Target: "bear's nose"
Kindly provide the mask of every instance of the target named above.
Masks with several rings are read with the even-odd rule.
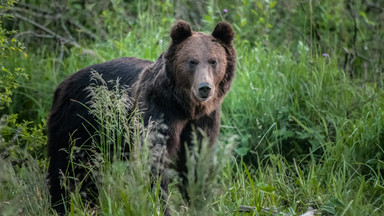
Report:
[[[210,84],[208,83],[200,83],[198,86],[199,96],[204,99],[208,98],[211,88]]]

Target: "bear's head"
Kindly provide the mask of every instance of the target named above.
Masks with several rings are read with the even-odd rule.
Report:
[[[225,22],[218,23],[211,34],[207,34],[199,32],[193,32],[187,22],[180,20],[173,25],[170,34],[172,41],[165,55],[166,65],[168,75],[176,85],[175,93],[187,103],[194,104],[200,106],[214,106],[211,104],[221,104],[223,98],[228,91],[234,78],[236,55],[232,42],[234,37],[234,32],[231,26]]]

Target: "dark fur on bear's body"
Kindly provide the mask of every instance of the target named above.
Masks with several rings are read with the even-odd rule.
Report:
[[[138,79],[140,72],[146,67],[153,64],[153,62],[134,58],[123,57],[123,58],[113,60],[85,68],[72,75],[60,84],[55,91],[53,103],[48,122],[48,154],[50,161],[47,177],[51,196],[51,203],[58,213],[65,213],[64,205],[59,204],[64,196],[65,192],[61,182],[64,174],[70,175],[67,169],[69,161],[70,140],[75,141],[77,146],[89,146],[93,144],[89,134],[96,133],[92,125],[97,127],[97,123],[84,106],[89,100],[88,96],[89,92],[84,90],[90,85],[91,72],[96,71],[101,74],[104,80],[110,80],[114,81],[120,77],[120,83],[131,87]],[[84,192],[88,189],[94,192],[96,191],[95,185],[91,183],[84,186]],[[75,173],[87,172],[77,166]],[[111,89],[113,84],[107,81]],[[89,160],[89,158],[82,158],[82,160]],[[88,197],[92,200],[93,194]],[[84,122],[85,118],[89,122]]]
[[[152,133],[160,133],[165,140],[151,139],[153,145],[166,145],[168,158],[177,161],[175,168],[182,174],[186,172],[184,144],[191,145],[193,128],[199,128],[206,133],[210,143],[214,143],[219,132],[220,122],[220,109],[224,97],[229,90],[235,74],[235,65],[236,55],[232,42],[234,34],[230,25],[224,22],[218,23],[211,35],[191,31],[189,24],[184,21],[178,21],[172,28],[170,33],[172,41],[168,49],[154,62],[132,58],[122,58],[95,65],[81,70],[71,76],[61,83],[56,90],[52,107],[48,122],[48,154],[50,158],[50,163],[47,177],[53,205],[57,212],[64,213],[64,205],[60,203],[65,193],[61,184],[62,176],[66,172],[69,160],[69,141],[76,139],[76,145],[92,145],[90,134],[94,133],[91,127],[85,127],[96,122],[83,105],[89,101],[88,92],[83,90],[90,85],[90,75],[93,70],[101,74],[104,80],[115,80],[120,77],[120,84],[133,88],[128,92],[141,111],[145,127],[151,121],[166,126],[160,127]],[[94,184],[83,185],[85,191],[93,191],[98,194]],[[167,191],[168,181],[163,177],[162,188]],[[76,176],[85,170],[80,169],[71,174]]]

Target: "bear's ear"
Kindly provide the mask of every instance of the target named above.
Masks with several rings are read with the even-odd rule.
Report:
[[[190,26],[187,22],[183,20],[179,20],[172,26],[170,34],[173,43],[179,43],[183,41],[192,35],[192,31]]]
[[[216,26],[213,32],[212,31],[212,36],[220,40],[226,44],[229,45],[232,41],[234,37],[234,32],[231,25],[226,22],[219,22]]]

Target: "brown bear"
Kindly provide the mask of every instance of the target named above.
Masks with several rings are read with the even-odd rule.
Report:
[[[234,33],[232,27],[226,22],[218,23],[211,34],[193,32],[187,22],[180,20],[173,25],[170,34],[172,40],[167,50],[154,62],[133,58],[120,58],[85,68],[72,75],[61,83],[55,91],[53,102],[48,122],[48,153],[50,161],[47,179],[53,208],[60,214],[65,214],[65,193],[62,181],[64,175],[78,176],[79,172],[85,172],[79,169],[70,174],[66,172],[70,159],[70,140],[76,140],[76,145],[94,145],[90,138],[95,131],[92,127],[86,127],[97,122],[85,106],[90,99],[84,89],[91,84],[90,77],[93,70],[101,74],[104,80],[115,80],[119,78],[122,85],[131,87],[127,92],[141,111],[145,127],[151,121],[166,126],[157,128],[153,133],[161,134],[162,139],[153,138],[150,142],[166,146],[167,157],[176,162],[175,169],[182,174],[186,172],[185,161],[185,144],[188,146],[192,145],[192,138],[193,128],[198,128],[205,132],[211,145],[214,143],[219,132],[220,122],[220,111],[223,100],[230,88],[235,75],[236,53],[233,44]],[[82,184],[86,191],[93,191],[97,191],[94,184]],[[167,192],[168,182],[165,177],[160,185]]]

